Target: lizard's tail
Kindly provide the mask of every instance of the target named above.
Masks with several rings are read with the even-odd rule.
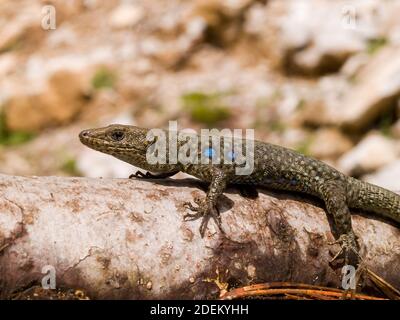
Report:
[[[349,206],[351,207],[373,212],[379,215],[383,216],[400,223],[400,195],[378,186],[365,182],[352,178],[351,179],[351,185],[356,187],[356,192],[353,194],[352,199],[349,199]]]

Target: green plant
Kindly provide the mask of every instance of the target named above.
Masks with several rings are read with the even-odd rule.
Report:
[[[388,42],[387,38],[383,37],[377,37],[379,38],[374,38],[369,40],[367,44],[367,51],[369,54],[373,54],[380,50],[383,46],[385,46]]]
[[[310,148],[313,141],[314,140],[310,137],[307,138],[303,140],[303,141],[299,143],[295,149],[298,152],[307,156],[311,155],[310,154]]]
[[[305,107],[307,103],[306,102],[304,99],[300,99],[297,104],[296,107],[297,110],[303,110]]]
[[[61,167],[61,170],[68,174],[72,176],[79,176],[81,175],[78,169],[77,170],[76,160],[72,158],[67,158],[64,162]]]
[[[392,132],[391,128],[393,124],[396,120],[396,115],[393,113],[395,112],[386,112],[379,118],[377,122],[377,126],[382,134],[388,137],[390,137],[392,136]]]
[[[16,145],[24,143],[30,140],[34,137],[34,134],[29,132],[17,131],[11,131],[7,128],[5,116],[4,112],[0,112],[0,145]]]
[[[23,40],[20,38],[18,38],[11,41],[8,41],[8,43],[5,43],[0,50],[0,54],[11,51],[15,51],[21,49],[23,45]]]
[[[286,125],[282,122],[278,120],[273,120],[275,121],[269,121],[267,124],[268,127],[271,131],[281,133],[285,131],[286,127]]]
[[[222,121],[231,118],[231,113],[228,107],[222,103],[222,98],[223,94],[219,93],[209,94],[198,92],[192,92],[182,95],[182,101],[184,109],[189,112],[190,116],[193,121],[201,123],[209,127],[217,124]]]
[[[110,70],[104,67],[98,69],[94,75],[91,82],[93,87],[93,88],[97,89],[106,88],[113,88],[115,84],[116,79],[116,75]]]

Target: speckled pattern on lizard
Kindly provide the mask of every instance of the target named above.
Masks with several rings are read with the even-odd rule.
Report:
[[[333,218],[336,231],[339,236],[336,242],[341,244],[342,249],[335,257],[343,252],[347,264],[350,255],[358,256],[359,247],[352,227],[351,214],[349,208],[361,209],[400,222],[400,196],[386,189],[347,176],[321,161],[311,158],[289,149],[279,146],[254,140],[254,169],[250,175],[236,175],[234,164],[214,163],[205,164],[199,163],[165,163],[149,164],[146,158],[146,154],[154,141],[148,141],[146,137],[149,129],[117,124],[105,127],[85,130],[79,134],[81,142],[92,149],[108,154],[149,172],[145,173],[138,172],[131,176],[149,178],[165,178],[173,175],[181,171],[198,178],[210,184],[205,199],[196,199],[195,204],[189,203],[184,203],[193,213],[185,215],[185,219],[193,220],[199,218],[203,218],[200,228],[200,232],[203,237],[209,218],[213,217],[220,227],[220,221],[217,209],[217,201],[224,191],[228,184],[242,184],[305,193],[322,199],[326,206],[327,211]],[[167,136],[169,131],[164,131]],[[225,155],[221,154],[222,160]]]

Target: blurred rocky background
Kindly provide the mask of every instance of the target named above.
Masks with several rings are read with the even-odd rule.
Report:
[[[295,149],[303,153],[323,160],[345,173],[394,190],[400,189],[400,0],[182,0],[58,0],[51,1],[29,0],[0,0],[0,172],[15,175],[66,175],[98,177],[126,177],[133,171],[128,165],[86,148],[79,143],[78,134],[81,129],[115,123],[131,124],[148,127],[167,127],[169,120],[178,120],[179,128],[255,128],[256,138]]]

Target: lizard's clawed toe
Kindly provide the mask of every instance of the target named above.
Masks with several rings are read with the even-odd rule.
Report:
[[[203,212],[201,207],[200,206],[196,207],[190,202],[186,202],[182,205],[190,210],[196,212],[194,213],[186,213],[183,218],[185,222],[186,221],[193,221],[198,219],[204,216],[204,212]]]
[[[130,179],[137,178],[141,178],[145,177],[145,174],[144,173],[140,171],[136,171],[136,172],[130,175],[129,178]]]
[[[195,206],[190,202],[184,202],[184,207],[185,207],[194,212],[195,213],[187,213],[183,216],[184,221],[192,221],[197,219],[202,218],[202,221],[199,230],[202,237],[204,237],[205,232],[207,228],[208,223],[211,217],[215,221],[219,229],[222,231],[222,225],[219,213],[217,209],[209,206],[207,204],[204,200],[197,198],[194,201],[197,206]]]
[[[202,215],[198,213],[192,214],[191,214],[188,213],[183,216],[184,221],[193,221],[198,219],[202,217]]]
[[[195,207],[191,202],[184,202],[183,206],[186,208],[190,209],[192,211],[198,211],[199,209],[199,207]],[[193,215],[191,214],[186,214],[189,215]]]
[[[340,249],[331,260],[331,263],[338,259],[340,256],[344,256],[344,264],[346,265],[350,264],[355,266],[359,264],[361,258],[358,252],[359,248],[354,234],[342,234],[336,241],[329,243],[331,245],[336,244],[340,244],[341,248]]]

